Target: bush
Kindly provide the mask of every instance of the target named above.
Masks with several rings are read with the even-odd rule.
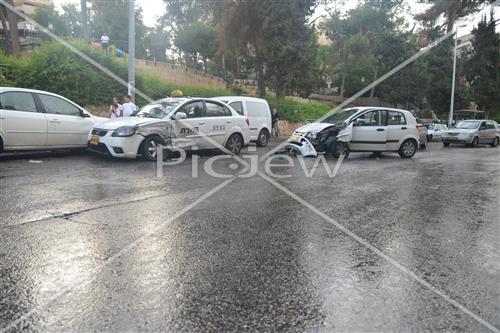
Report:
[[[21,87],[48,91],[59,94],[83,106],[94,106],[107,105],[111,102],[112,96],[123,96],[127,94],[127,88],[59,43],[54,43],[43,44],[38,50],[19,59],[13,58],[0,53],[0,63],[8,66],[0,66],[0,85]],[[219,89],[166,85],[159,77],[138,72],[136,76],[136,88],[153,99],[169,96],[172,90],[179,89],[187,96],[204,96],[211,97],[219,95],[233,95],[230,91]],[[125,81],[128,74],[126,62],[116,60],[102,51],[96,50],[82,42],[72,42],[75,47]],[[142,105],[147,102],[138,96],[137,104]]]
[[[334,108],[332,106],[326,103],[311,101],[304,102],[288,97],[283,100],[278,102],[275,97],[268,96],[267,99],[270,105],[271,109],[275,107],[281,119],[287,120],[292,123],[302,122],[308,119],[314,120],[319,118]]]

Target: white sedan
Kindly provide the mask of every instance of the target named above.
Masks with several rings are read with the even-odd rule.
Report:
[[[122,118],[106,121],[98,124],[94,127],[89,135],[89,149],[120,158],[135,158],[140,154],[147,160],[156,160],[158,146],[167,145],[173,149],[180,148],[188,151],[195,146],[199,149],[210,149],[224,147],[236,155],[250,141],[250,137],[248,120],[226,104],[212,99],[202,98],[166,98],[148,104],[136,113],[134,117]]]
[[[95,123],[105,120],[105,118],[95,117],[81,107],[64,97],[45,91],[6,87],[0,87],[0,151],[42,150],[86,148],[87,144],[88,133]]]
[[[432,141],[436,140],[437,141],[441,141],[443,137],[444,136],[445,136],[448,129],[447,125],[441,124],[428,124],[426,126],[428,130],[427,134],[428,136],[428,141]]]

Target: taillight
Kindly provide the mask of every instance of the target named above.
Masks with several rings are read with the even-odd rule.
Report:
[[[416,124],[416,128],[418,129],[424,125],[421,124]]]
[[[246,116],[245,121],[248,127],[249,126],[250,126],[249,122],[249,118],[247,117]]]

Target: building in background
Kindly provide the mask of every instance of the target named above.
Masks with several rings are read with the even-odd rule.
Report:
[[[37,30],[35,26],[19,17],[18,26],[18,31],[20,43],[22,49],[27,50],[37,47],[40,43],[38,41],[41,33]],[[37,8],[44,6],[52,6],[55,2],[52,0],[14,0],[14,6],[20,11],[28,16],[32,16],[35,12]],[[5,40],[5,35],[3,26],[0,20],[0,43],[3,47]]]

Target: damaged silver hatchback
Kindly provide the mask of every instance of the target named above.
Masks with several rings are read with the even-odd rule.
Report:
[[[350,152],[397,152],[403,158],[410,158],[414,156],[419,145],[419,139],[417,123],[411,112],[397,109],[374,107],[357,107],[342,110],[319,122],[307,124],[297,129],[287,141],[287,151],[295,155],[310,156],[316,156],[320,153],[329,154],[337,158],[341,155],[348,156]]]

